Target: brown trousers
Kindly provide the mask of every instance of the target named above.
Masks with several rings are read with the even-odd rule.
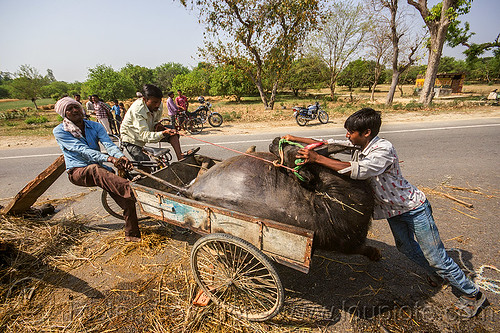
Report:
[[[92,164],[86,167],[73,168],[68,171],[68,177],[71,183],[80,186],[90,187],[97,186],[107,191],[115,201],[124,211],[123,213],[125,222],[125,236],[141,237],[138,225],[138,221],[135,203],[136,201],[128,180],[118,176],[104,168],[96,164]]]

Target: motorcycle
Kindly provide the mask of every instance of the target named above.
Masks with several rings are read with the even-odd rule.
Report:
[[[309,105],[308,107],[301,107],[297,106],[293,107],[294,115],[296,121],[299,126],[305,126],[308,122],[317,118],[320,122],[324,124],[328,123],[329,117],[326,111],[322,110],[318,102],[313,105]]]
[[[198,102],[201,104],[195,111],[201,119],[204,124],[208,121],[210,125],[214,127],[218,127],[222,125],[223,121],[223,118],[219,113],[211,111],[211,107],[212,107],[210,102],[206,102],[203,96],[198,97]]]

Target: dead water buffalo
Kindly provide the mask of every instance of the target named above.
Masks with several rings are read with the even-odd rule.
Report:
[[[380,251],[364,244],[370,224],[373,207],[373,199],[369,186],[366,182],[352,180],[333,171],[318,165],[304,165],[300,171],[307,179],[306,183],[298,181],[291,172],[258,159],[243,155],[239,155],[228,159],[216,165],[197,178],[187,191],[187,196],[197,200],[262,218],[271,219],[282,223],[314,230],[314,248],[332,250],[349,254],[362,254],[373,260],[380,260]],[[269,148],[274,153],[257,152],[252,155],[271,161],[277,160],[277,139]],[[291,166],[295,158],[295,153],[300,148],[293,146],[284,146],[284,163]],[[324,154],[328,154],[328,148],[316,150]]]

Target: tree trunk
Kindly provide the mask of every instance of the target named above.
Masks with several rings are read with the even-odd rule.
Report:
[[[274,82],[273,87],[270,99],[268,105],[268,109],[269,109],[273,110],[274,108],[275,101],[277,93],[278,83],[279,85],[279,79],[276,79],[275,84]]]
[[[261,80],[260,79],[255,82],[255,83],[259,92],[261,99],[263,103],[266,108],[268,107],[268,103],[267,96],[264,90]]]
[[[387,95],[386,101],[385,105],[390,106],[393,102],[394,95],[399,81],[400,73],[396,67],[396,70],[393,69],[393,72],[391,84],[389,91]]]
[[[31,99],[34,104],[35,108],[35,110],[39,110],[38,109],[36,102],[36,98],[33,98]]]
[[[428,107],[432,102],[434,95],[434,87],[437,74],[442,51],[446,36],[446,33],[448,25],[445,27],[440,27],[435,35],[431,34],[431,47],[429,51],[428,65],[425,76],[424,83],[420,97],[419,102]]]

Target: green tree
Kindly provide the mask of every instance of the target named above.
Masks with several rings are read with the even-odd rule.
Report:
[[[133,65],[128,62],[125,67],[121,68],[120,73],[125,77],[129,78],[133,83],[133,87],[137,93],[137,91],[141,92],[143,88],[144,84],[153,84],[155,80],[155,71],[151,69],[137,65]]]
[[[250,77],[257,88],[264,106],[273,109],[278,88],[283,77],[288,70],[304,40],[306,34],[316,26],[320,13],[320,0],[192,0],[191,3],[199,10],[201,21],[206,25],[205,44],[202,54],[220,64],[232,65],[244,71]],[[265,87],[265,82],[269,82],[269,86]],[[271,91],[270,97],[267,90]]]
[[[8,72],[4,72],[0,71],[0,98],[9,98],[10,96],[10,94],[8,86],[9,84],[12,80],[12,75]]]
[[[464,27],[462,27],[460,21],[455,21],[450,24],[448,31],[447,38],[447,44],[452,47],[455,47],[459,45],[465,46],[467,49],[463,52],[467,57],[467,62],[472,62],[485,52],[491,50],[500,51],[500,33],[494,41],[477,44],[478,43],[471,43],[470,40],[476,33],[470,31],[470,26],[468,22],[464,22]]]
[[[154,69],[155,77],[155,83],[162,91],[167,92],[172,90],[172,83],[175,77],[182,74],[187,74],[191,71],[189,69],[181,64],[177,63],[169,62],[170,63],[165,63],[159,66]]]
[[[111,66],[102,65],[98,65],[94,68],[89,68],[88,80],[83,84],[82,93],[85,97],[92,94],[97,94],[101,98],[105,100],[122,99],[130,98],[134,96],[136,91],[134,83],[131,79],[120,72],[116,72]]]
[[[16,75],[17,76],[9,85],[10,93],[12,97],[22,99],[30,99],[34,104],[36,109],[38,108],[36,103],[36,99],[40,97],[41,93],[42,87],[46,85],[47,83],[46,79],[39,73],[37,69],[28,65],[21,65]]]
[[[442,57],[439,64],[438,71],[440,73],[463,73],[468,71],[467,65],[465,61],[463,60],[458,60],[453,57]]]
[[[209,95],[210,88],[210,84],[211,68],[205,64],[200,63],[197,68],[186,74],[177,75],[172,82],[172,86],[174,90],[182,90],[183,94],[187,96],[198,96]]]
[[[256,94],[258,92],[255,86],[249,77],[241,70],[231,65],[223,65],[218,67],[213,71],[211,72],[210,79],[210,86],[209,93],[213,96],[235,96],[237,102],[240,102],[242,96],[247,96]]]
[[[419,102],[427,106],[431,103],[434,95],[433,91],[439,64],[442,53],[443,46],[446,40],[448,28],[457,19],[459,15],[466,14],[470,9],[472,0],[443,0],[430,9],[427,8],[427,0],[407,0],[408,4],[413,6],[418,10],[426,25],[430,34],[428,63],[424,83]]]
[[[358,88],[366,86],[369,87],[371,86],[373,80],[373,76],[375,65],[375,61],[368,61],[359,59],[349,63],[340,74],[338,77],[338,84],[349,87],[351,101],[353,99],[352,94],[353,88]]]
[[[295,96],[298,96],[299,91],[304,91],[307,89],[319,89],[327,85],[329,74],[328,67],[322,62],[320,58],[312,56],[305,56],[307,57],[300,58],[294,61],[288,74],[285,80],[285,86],[292,90]]]
[[[42,96],[45,97],[50,97],[56,100],[60,98],[64,95],[69,95],[69,88],[70,88],[69,84],[63,81],[55,81],[43,87],[42,88]]]

